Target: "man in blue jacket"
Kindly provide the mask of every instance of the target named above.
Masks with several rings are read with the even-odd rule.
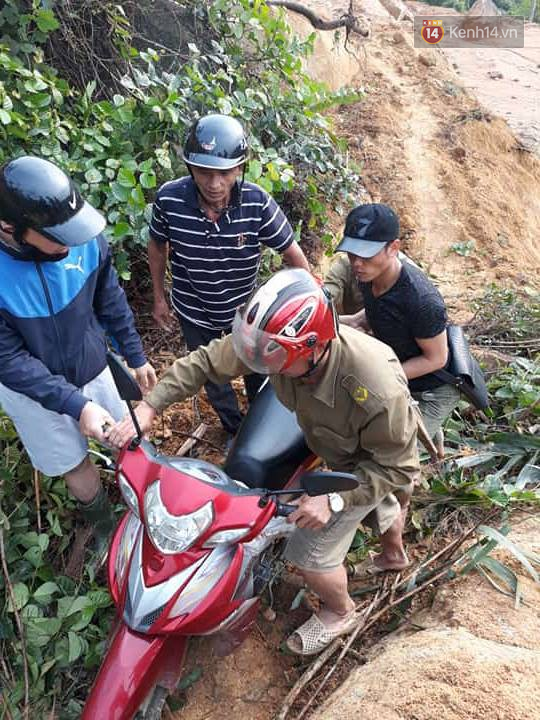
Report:
[[[97,469],[88,457],[87,436],[102,440],[105,426],[123,417],[124,410],[106,363],[105,328],[115,340],[128,364],[132,368],[143,391],[149,391],[156,382],[154,370],[146,360],[132,314],[113,267],[110,250],[103,234],[105,220],[92,206],[83,200],[69,177],[53,163],[37,157],[25,156],[6,163],[0,170],[0,370],[0,406],[12,419],[34,467],[49,476],[64,475],[69,489],[80,503],[84,515],[93,525],[100,550],[113,526],[114,518]]]

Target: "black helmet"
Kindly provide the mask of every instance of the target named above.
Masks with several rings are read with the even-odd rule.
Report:
[[[27,228],[32,228],[55,242],[67,246],[81,245],[93,239],[105,228],[105,220],[102,215],[81,197],[69,176],[54,164],[44,159],[33,156],[24,156],[7,163],[0,168],[0,218],[15,225],[18,237]]]
[[[190,129],[184,145],[183,158],[187,165],[224,170],[236,167],[244,163],[247,158],[248,143],[244,130],[240,122],[231,116],[216,114],[211,114],[197,120]]]

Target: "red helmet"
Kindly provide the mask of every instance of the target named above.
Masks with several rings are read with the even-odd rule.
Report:
[[[232,339],[237,356],[253,371],[266,374],[276,374],[286,369],[298,359],[309,357],[317,346],[328,342],[336,337],[338,327],[337,318],[330,295],[310,273],[302,269],[286,269],[278,272],[252,294],[246,303],[237,310],[232,329]]]

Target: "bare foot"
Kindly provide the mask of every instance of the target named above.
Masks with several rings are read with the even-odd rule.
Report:
[[[356,608],[354,601],[350,598],[350,603],[346,612],[342,614],[339,614],[330,610],[323,605],[317,614],[322,623],[329,628],[337,626],[349,617],[352,612],[353,614]]]
[[[372,556],[372,564],[381,571],[399,571],[408,567],[410,563],[406,555],[404,554],[400,557],[394,557],[388,558],[383,553]]]

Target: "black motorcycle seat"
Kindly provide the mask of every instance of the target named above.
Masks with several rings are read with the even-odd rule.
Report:
[[[261,389],[252,403],[241,425],[225,463],[224,470],[229,476],[253,488],[282,489],[301,463],[312,454],[305,442],[304,435],[297,422],[295,414],[286,408],[278,399],[270,382],[266,382]]]

